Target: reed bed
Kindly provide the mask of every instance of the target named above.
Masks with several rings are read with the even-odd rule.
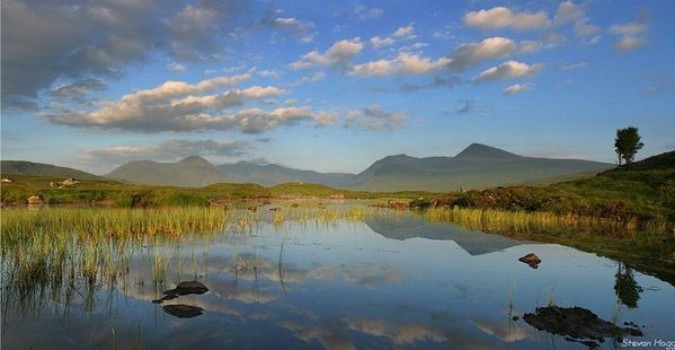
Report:
[[[131,209],[67,208],[46,208],[39,210],[13,209],[2,209],[2,222],[1,237],[3,244],[10,244],[35,236],[44,237],[44,233],[77,237],[81,239],[94,238],[128,238],[133,236],[180,235],[187,232],[218,231],[223,229],[227,226],[228,212],[222,209],[194,207],[176,208]]]
[[[186,235],[207,235],[225,231],[229,229],[252,230],[262,224],[280,225],[287,221],[328,223],[343,220],[361,220],[374,210],[363,207],[296,207],[286,206],[267,210],[226,210],[222,208],[187,207],[146,209],[49,207],[38,210],[11,208],[2,209],[2,225],[0,231],[0,250],[3,260],[3,284],[16,284],[26,288],[37,285],[58,285],[65,279],[84,280],[91,284],[100,279],[114,281],[119,272],[129,268],[128,248],[143,245],[156,245],[162,241],[176,239],[178,243]],[[166,261],[160,256],[156,256],[153,263],[153,281],[158,282],[165,280]]]
[[[634,218],[629,218],[622,220],[580,216],[573,214],[558,214],[546,212],[502,211],[494,210],[456,208],[431,208],[424,211],[423,216],[431,220],[453,222],[472,229],[494,232],[528,233],[575,232],[591,232],[621,237],[625,236],[634,237],[637,233],[647,231],[651,233],[667,233],[670,229],[667,222],[661,221],[640,222]]]

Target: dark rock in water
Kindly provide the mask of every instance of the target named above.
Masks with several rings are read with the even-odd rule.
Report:
[[[531,268],[536,269],[537,269],[539,264],[541,263],[541,259],[535,254],[534,253],[530,253],[518,259],[521,262],[528,264]]]
[[[202,315],[204,311],[204,309],[195,306],[180,304],[173,305],[166,305],[162,307],[163,311],[173,316],[181,318],[191,318]]]
[[[203,294],[209,290],[205,285],[200,282],[196,281],[182,281],[173,289],[162,292],[168,296],[175,295],[181,296],[182,295],[199,294]]]
[[[625,336],[643,336],[642,332],[639,328],[627,327],[621,327],[607,321],[601,319],[590,310],[579,307],[565,308],[560,307],[555,306],[542,307],[536,308],[535,313],[526,313],[522,318],[530,325],[540,330],[544,330],[551,333],[564,336],[566,340],[581,343],[591,348],[596,348],[607,338],[620,339]]]
[[[179,282],[176,288],[164,291],[165,296],[159,299],[156,299],[151,302],[155,303],[160,304],[165,301],[177,298],[180,296],[195,294],[204,294],[209,290],[203,283],[196,281],[185,281]]]

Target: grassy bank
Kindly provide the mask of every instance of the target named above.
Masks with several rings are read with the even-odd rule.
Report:
[[[624,262],[629,266],[645,273],[650,274],[675,285],[675,230],[669,222],[658,220],[640,223],[637,219],[621,220],[605,218],[581,217],[573,214],[561,215],[545,212],[504,211],[475,209],[445,208],[429,208],[423,211],[422,215],[429,220],[451,222],[472,229],[501,235],[516,239],[559,244],[572,247]]]
[[[675,152],[668,152],[628,166],[607,171],[590,178],[544,186],[520,186],[502,187],[480,191],[457,192],[414,201],[410,205],[422,209],[441,207],[537,213],[550,213],[560,216],[595,218],[592,220],[611,220],[632,225],[645,225],[655,222],[663,222],[671,226],[675,219]]]
[[[255,184],[232,184],[224,183],[195,188],[164,186],[153,186],[130,184],[109,180],[82,180],[73,186],[53,187],[49,185],[64,180],[61,178],[17,175],[10,178],[15,182],[2,184],[1,198],[3,206],[21,206],[26,204],[29,197],[38,196],[46,204],[90,204],[124,208],[137,207],[192,206],[226,205],[231,202],[247,200],[294,199],[380,199],[385,201],[391,199],[407,201],[416,198],[435,195],[427,192],[412,192],[380,193],[342,190],[316,184],[290,183],[267,187]]]

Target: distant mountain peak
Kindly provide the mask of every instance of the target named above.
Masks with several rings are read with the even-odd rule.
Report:
[[[209,161],[198,155],[193,155],[185,158],[179,161],[178,164],[188,165],[193,166],[213,166]]]
[[[505,151],[501,149],[486,145],[478,143],[473,143],[455,156],[456,159],[473,160],[492,160],[509,159],[518,158],[522,157],[513,153]]]
[[[397,155],[393,155],[387,156],[384,158],[382,159],[412,159],[415,157],[412,157],[406,154],[395,154]]]

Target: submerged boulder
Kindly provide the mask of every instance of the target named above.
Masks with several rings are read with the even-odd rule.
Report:
[[[535,313],[526,313],[522,318],[530,325],[538,329],[562,336],[569,341],[582,343],[590,348],[596,348],[607,338],[611,338],[619,340],[625,336],[644,336],[643,332],[636,326],[632,323],[625,323],[626,327],[621,327],[610,322],[599,318],[598,316],[588,309],[578,307],[564,308],[553,305],[551,306],[535,308]]]
[[[178,295],[199,294],[203,294],[209,290],[204,284],[198,281],[195,280],[191,281],[185,281],[179,282],[175,289]],[[164,292],[166,294],[168,293]]]
[[[176,288],[165,291],[162,293],[170,297],[174,297],[178,296],[194,294],[202,294],[206,293],[209,289],[202,283],[198,281],[194,280],[195,281],[182,281],[177,284]]]
[[[532,268],[536,269],[541,262],[541,260],[537,255],[533,253],[530,253],[518,259],[519,261],[527,264]]]
[[[176,288],[167,290],[163,292],[164,296],[162,298],[153,300],[152,302],[160,304],[165,301],[177,298],[180,296],[195,294],[199,295],[206,293],[209,289],[202,283],[198,281],[195,280],[191,281],[182,281],[177,284]]]

